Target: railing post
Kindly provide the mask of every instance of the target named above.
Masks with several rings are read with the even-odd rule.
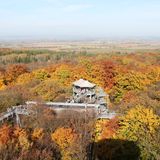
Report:
[[[16,118],[16,122],[19,127],[21,127],[20,118],[17,112],[17,108],[15,111]]]

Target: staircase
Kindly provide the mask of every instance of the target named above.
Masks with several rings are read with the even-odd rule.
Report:
[[[0,122],[4,122],[5,120],[9,120],[9,119],[14,117],[15,115],[17,117],[16,120],[20,114],[21,115],[29,115],[29,110],[27,106],[25,105],[21,105],[17,106],[13,106],[10,108],[8,108],[6,112],[2,112],[0,115]]]

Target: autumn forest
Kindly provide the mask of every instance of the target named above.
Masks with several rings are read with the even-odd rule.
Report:
[[[0,113],[5,112],[9,107],[23,104],[27,101],[50,102],[66,102],[72,95],[72,83],[81,78],[85,79],[101,87],[109,95],[106,100],[110,111],[116,112],[116,116],[111,119],[96,119],[94,113],[89,112],[85,113],[81,113],[74,111],[69,111],[62,112],[58,117],[54,111],[46,108],[41,105],[36,105],[32,108],[38,113],[28,116],[21,116],[21,126],[17,125],[13,119],[4,122],[0,124],[0,159],[5,160],[85,160],[92,160],[97,158],[99,160],[160,160],[160,65],[160,53],[156,50],[149,51],[128,53],[124,52],[105,53],[77,51],[79,52],[54,51],[45,49],[14,49],[0,48]]]

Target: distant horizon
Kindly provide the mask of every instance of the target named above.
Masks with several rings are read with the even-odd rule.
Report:
[[[72,41],[139,41],[137,42],[142,41],[160,41],[160,35],[159,37],[153,36],[136,36],[120,37],[116,36],[112,37],[71,37],[73,36],[69,37],[55,37],[54,39],[54,36],[0,36],[0,42],[7,42],[11,41],[16,42],[16,41],[18,42],[25,41],[23,42],[34,41],[49,41],[62,42],[69,41],[67,42]]]

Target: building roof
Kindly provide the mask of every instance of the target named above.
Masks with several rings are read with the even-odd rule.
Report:
[[[92,88],[96,86],[95,84],[89,82],[89,81],[82,79],[80,79],[76,81],[72,84],[75,86],[77,86],[83,88]]]

